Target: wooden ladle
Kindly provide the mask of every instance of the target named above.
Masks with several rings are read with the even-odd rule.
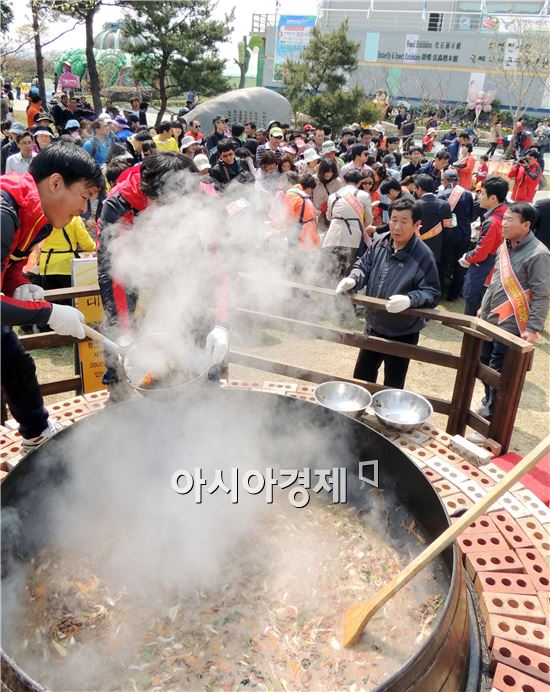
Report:
[[[514,467],[502,480],[488,491],[486,495],[469,509],[454,523],[446,530],[427,548],[421,553],[404,569],[385,586],[365,603],[347,609],[344,614],[342,644],[347,647],[352,646],[358,640],[369,621],[386,603],[392,597],[421,571],[462,533],[466,528],[489,508],[543,457],[550,449],[550,435],[545,438]]]

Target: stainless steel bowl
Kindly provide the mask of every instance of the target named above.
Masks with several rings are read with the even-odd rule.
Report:
[[[341,412],[349,413],[362,411],[370,405],[371,401],[371,395],[366,389],[358,385],[351,383],[336,381],[328,381],[317,386],[314,391],[314,395],[317,402],[322,405],[333,410]]]
[[[377,418],[389,428],[401,432],[411,432],[429,419],[433,412],[432,406],[424,397],[409,391],[397,389],[388,389],[377,392],[372,398],[372,408]]]

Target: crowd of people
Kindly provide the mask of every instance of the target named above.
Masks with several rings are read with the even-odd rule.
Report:
[[[72,306],[44,302],[43,288],[70,285],[70,260],[81,250],[97,248],[100,287],[107,318],[111,323],[130,319],[136,303],[136,293],[116,286],[111,272],[109,246],[122,219],[127,223],[161,198],[168,178],[184,171],[206,204],[226,205],[228,220],[236,209],[252,206],[259,230],[257,243],[271,253],[289,253],[289,273],[299,273],[298,255],[319,268],[319,282],[336,287],[337,294],[357,290],[387,300],[386,311],[368,310],[365,317],[365,334],[417,345],[424,321],[406,312],[409,308],[435,307],[444,295],[449,302],[465,297],[465,313],[482,317],[535,344],[544,325],[550,298],[550,199],[532,204],[544,170],[544,150],[517,131],[515,145],[516,159],[506,176],[490,175],[491,148],[479,158],[473,154],[473,132],[452,127],[441,138],[435,113],[420,134],[410,115],[400,111],[396,118],[397,134],[391,135],[380,122],[367,128],[353,122],[336,134],[329,125],[306,124],[298,129],[277,120],[260,129],[254,122],[232,123],[222,115],[214,117],[209,131],[191,112],[153,127],[147,123],[147,104],[135,96],[122,112],[111,104],[97,117],[86,100],[59,93],[45,110],[38,94],[30,94],[26,127],[13,122],[2,123],[2,189],[1,197],[3,290],[3,349],[23,377],[3,381],[12,413],[20,423],[24,442],[29,449],[54,432],[40,398],[32,359],[23,351],[11,327],[37,324],[82,339],[81,315]],[[384,385],[403,388],[409,360],[364,349],[359,352],[354,377],[375,382],[381,363],[385,363]],[[224,359],[229,342],[221,311],[218,322],[207,335],[207,345],[215,363]],[[33,246],[40,243],[39,282],[25,275],[21,269]],[[499,371],[506,347],[487,341],[481,359]],[[113,388],[119,381],[116,363],[110,363],[103,382]],[[485,415],[491,416],[494,392],[489,390],[483,403]]]

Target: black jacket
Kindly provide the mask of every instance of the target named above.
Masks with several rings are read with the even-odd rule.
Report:
[[[452,213],[448,202],[439,199],[432,193],[426,193],[421,197],[420,202],[422,213],[420,236],[428,232],[438,224],[442,224],[444,228],[448,226],[452,217]],[[427,246],[431,249],[434,254],[436,262],[440,263],[444,236],[443,227],[441,231],[433,237],[424,240]]]
[[[389,299],[393,295],[408,295],[411,300],[411,308],[426,307],[431,308],[436,306],[439,301],[441,293],[437,269],[433,253],[417,236],[413,236],[405,248],[395,251],[390,233],[373,242],[360,260],[355,263],[350,275],[356,282],[358,290],[366,287],[367,296]],[[405,314],[391,314],[384,310],[376,310],[368,309],[366,317],[366,333],[374,331],[390,338],[419,332],[426,324],[423,319]]]
[[[444,242],[452,241],[456,244],[464,245],[469,243],[471,234],[471,226],[474,216],[474,204],[472,192],[464,190],[456,203],[452,212],[455,215],[457,224],[455,228],[449,228],[444,230]],[[446,202],[448,202],[454,188],[449,187],[439,193],[438,198]]]
[[[236,178],[238,178],[239,182],[251,182],[252,179],[247,167],[244,166],[239,159],[235,159],[232,164],[228,165],[222,160],[220,159],[215,166],[212,167],[210,171],[210,176],[221,185],[226,185]]]

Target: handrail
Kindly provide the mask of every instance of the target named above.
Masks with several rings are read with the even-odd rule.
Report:
[[[475,317],[459,314],[441,309],[416,308],[407,310],[405,314],[429,320],[437,321],[448,326],[461,327],[468,327],[502,343],[510,348],[525,353],[534,349],[532,344],[496,326]],[[265,276],[260,276],[248,273],[240,273],[239,277],[247,280],[260,282],[264,285],[268,284],[285,286],[294,290],[305,291],[310,294],[335,298],[334,289],[295,282],[279,280],[266,280]],[[351,297],[354,304],[362,305],[379,310],[385,310],[388,300],[363,295],[355,294]]]
[[[464,434],[467,425],[495,440],[506,450],[510,441],[526,374],[531,367],[534,351],[533,345],[483,320],[439,309],[410,309],[406,313],[428,320],[440,322],[442,326],[456,330],[462,335],[460,356],[440,349],[406,344],[328,325],[311,322],[284,315],[261,312],[252,307],[239,305],[233,308],[231,317],[237,328],[271,328],[358,348],[365,348],[382,353],[403,357],[456,370],[456,375],[451,401],[429,396],[435,411],[448,416],[447,432],[451,434]],[[321,382],[331,379],[360,383],[372,392],[384,389],[383,385],[358,380],[304,367],[296,363],[279,362],[244,351],[231,348],[228,358],[229,362],[312,382]],[[284,287],[307,297],[343,301],[344,297],[336,296],[333,289],[290,281],[267,281],[265,277],[241,272],[239,279],[245,282],[261,283],[263,291],[267,286]],[[472,396],[476,380],[480,380],[497,390],[495,412],[490,423],[470,410]],[[482,342],[493,338],[509,346],[501,373],[479,363]],[[21,342],[27,350],[70,345],[75,339],[50,332],[20,336]],[[98,285],[45,291],[45,299],[62,300],[100,295]],[[80,378],[74,376],[41,385],[43,394],[79,391]],[[377,310],[385,310],[386,300],[360,295],[353,295],[350,302]]]

